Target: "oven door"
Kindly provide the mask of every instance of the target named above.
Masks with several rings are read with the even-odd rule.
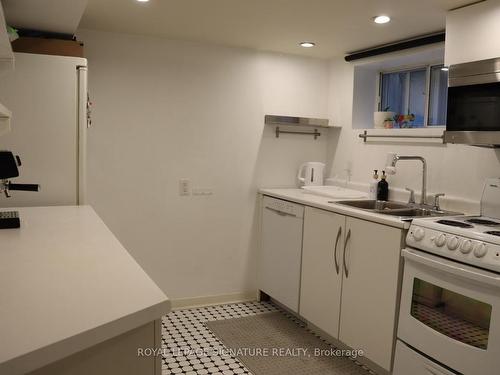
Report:
[[[431,358],[460,373],[474,375],[497,375],[500,367],[500,276],[494,273],[485,271],[412,249],[403,249],[405,262],[398,333],[399,339]]]

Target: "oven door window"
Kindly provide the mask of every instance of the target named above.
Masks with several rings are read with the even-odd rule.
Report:
[[[413,286],[411,313],[413,317],[434,330],[440,333],[465,344],[473,346],[477,348],[486,350],[488,345],[490,321],[491,317],[492,309],[491,305],[482,302],[440,287],[419,279],[415,278]]]
[[[489,83],[474,85],[453,87],[449,87],[448,92],[447,122],[446,129],[450,131],[500,131],[500,83]]]

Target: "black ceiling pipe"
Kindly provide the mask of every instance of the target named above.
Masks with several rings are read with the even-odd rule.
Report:
[[[361,59],[380,55],[399,51],[412,48],[443,42],[445,41],[445,32],[440,32],[440,33],[424,36],[412,39],[375,47],[361,51],[353,52],[345,56],[345,61],[349,62]]]

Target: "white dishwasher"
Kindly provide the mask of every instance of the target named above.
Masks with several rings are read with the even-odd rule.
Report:
[[[298,313],[299,307],[300,283],[304,206],[280,199],[264,196],[262,202],[261,252],[259,258],[259,266],[258,283],[259,289],[293,311]]]

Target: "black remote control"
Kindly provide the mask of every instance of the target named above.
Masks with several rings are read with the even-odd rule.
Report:
[[[20,227],[20,223],[19,214],[17,211],[0,211],[0,229],[5,229],[18,228]]]

